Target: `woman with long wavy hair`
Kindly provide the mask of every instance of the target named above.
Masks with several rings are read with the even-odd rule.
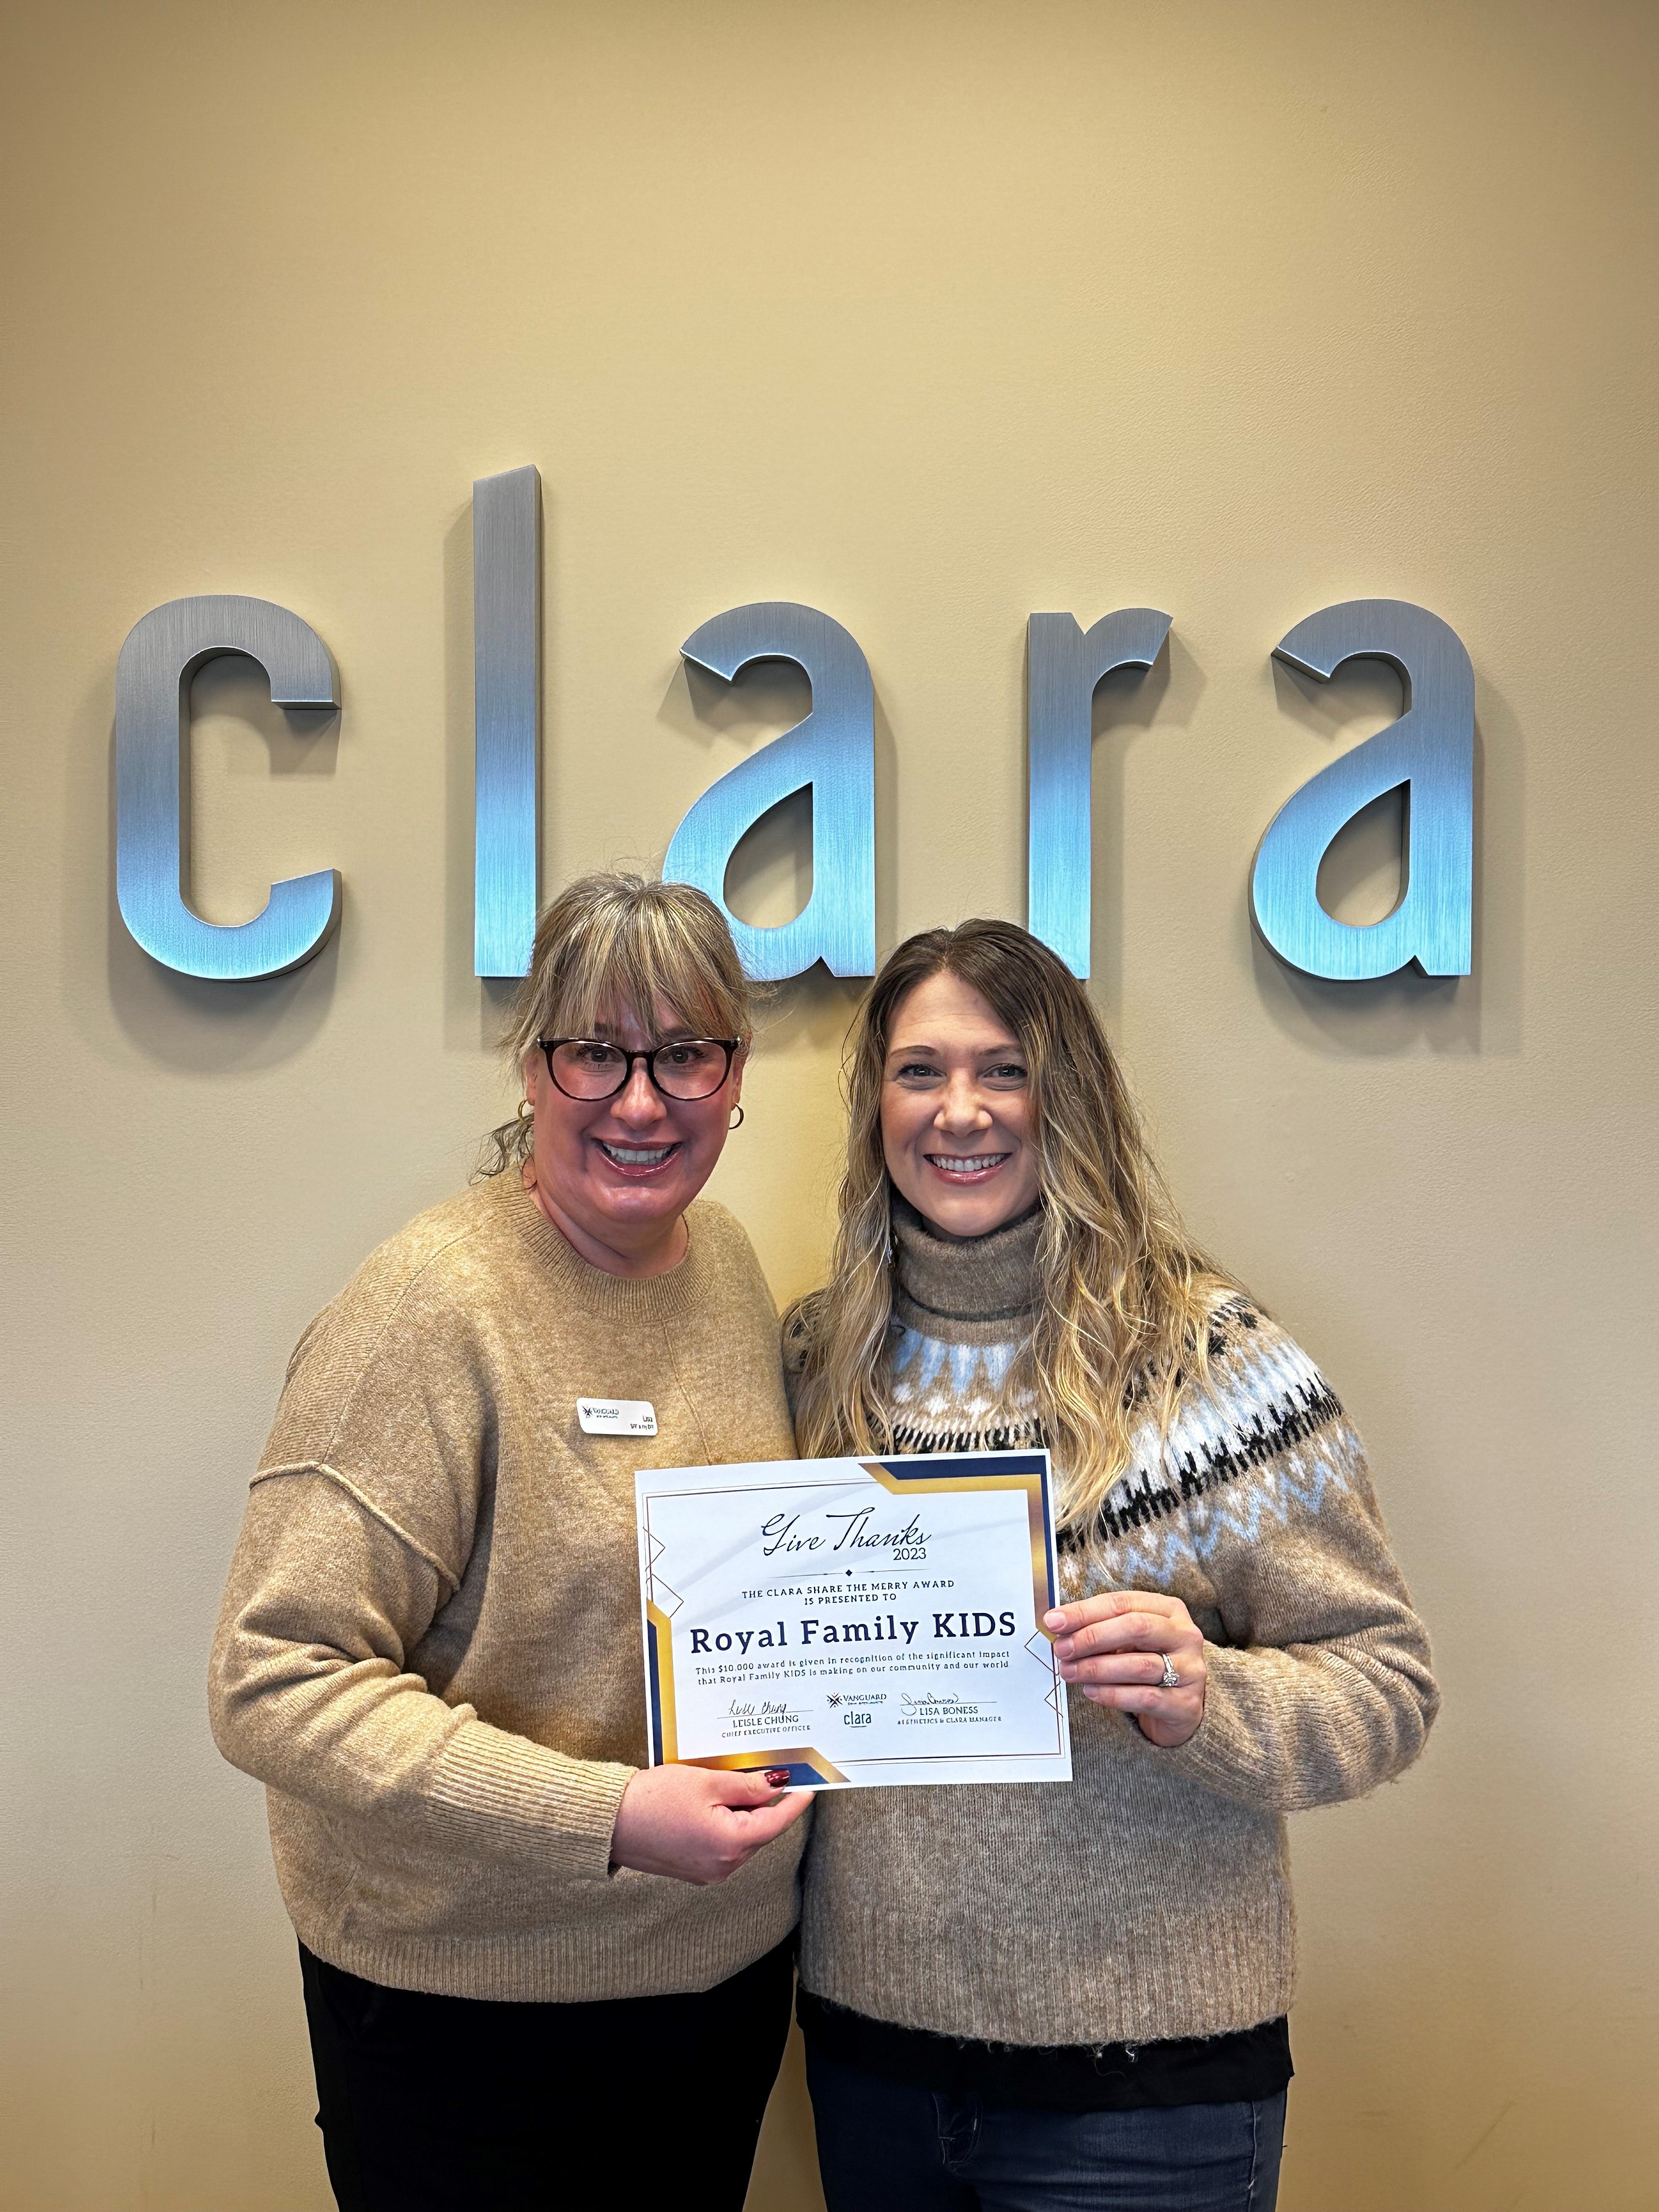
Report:
[[[1086,991],[1045,945],[1012,923],[973,921],[909,939],[886,961],[854,1024],[847,1068],[850,1128],[830,1280],[791,1309],[785,1332],[799,1448],[805,1455],[1049,1447],[1058,1480],[1064,1603],[1047,1618],[1072,1698],[1073,1783],[824,1792],[808,1858],[799,2002],[830,2212],[972,2212],[1056,2206],[1139,2212],[1272,2212],[1288,2086],[1294,1949],[1284,1814],[1369,1791],[1418,1755],[1437,1705],[1425,1637],[1391,1554],[1358,1442],[1323,1376],[1241,1288],[1188,1239],[1146,1147],[1128,1091]]]

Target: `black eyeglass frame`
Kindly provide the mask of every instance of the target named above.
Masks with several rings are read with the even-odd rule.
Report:
[[[550,1080],[563,1096],[585,1103],[599,1103],[622,1094],[630,1084],[635,1063],[644,1061],[648,1079],[660,1097],[677,1103],[700,1103],[716,1095],[730,1078],[732,1063],[744,1040],[708,1037],[671,1038],[647,1050],[629,1051],[610,1040],[585,1036],[537,1039],[537,1046],[543,1053]],[[566,1043],[592,1043],[623,1054],[626,1063],[623,1074],[612,1090],[599,1094],[572,1093],[560,1082],[553,1064],[553,1052]],[[659,1053],[690,1044],[716,1044],[725,1052],[725,1064],[719,1079],[710,1090],[690,1097],[678,1096],[665,1088],[652,1064]]]

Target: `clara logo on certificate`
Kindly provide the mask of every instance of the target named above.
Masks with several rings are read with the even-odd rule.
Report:
[[[1068,1705],[1042,1618],[1058,1596],[1049,1455],[1030,1451],[775,1462],[639,1472],[635,1479],[650,1761],[740,1769],[787,1767],[793,1789],[1071,1779]]]

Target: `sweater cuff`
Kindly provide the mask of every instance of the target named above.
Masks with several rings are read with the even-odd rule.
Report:
[[[1251,1721],[1237,1692],[1237,1673],[1249,1662],[1239,1651],[1205,1643],[1206,1675],[1205,1714],[1194,1735],[1176,1748],[1161,1747],[1145,1737],[1147,1749],[1157,1759],[1224,1796],[1252,1805],[1263,1801],[1263,1755],[1259,1719]]]
[[[472,1721],[452,1734],[431,1772],[428,1792],[440,1832],[471,1856],[498,1861],[533,1863],[557,1880],[607,1881],[613,1829],[623,1794],[637,1770],[623,1764],[573,1759],[483,1722]]]

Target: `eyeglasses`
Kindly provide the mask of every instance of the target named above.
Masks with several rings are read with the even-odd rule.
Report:
[[[566,1097],[592,1103],[616,1096],[628,1087],[635,1063],[644,1061],[650,1081],[662,1096],[685,1103],[714,1096],[726,1082],[741,1039],[679,1038],[644,1051],[631,1052],[602,1039],[579,1037],[538,1039],[553,1083]]]

